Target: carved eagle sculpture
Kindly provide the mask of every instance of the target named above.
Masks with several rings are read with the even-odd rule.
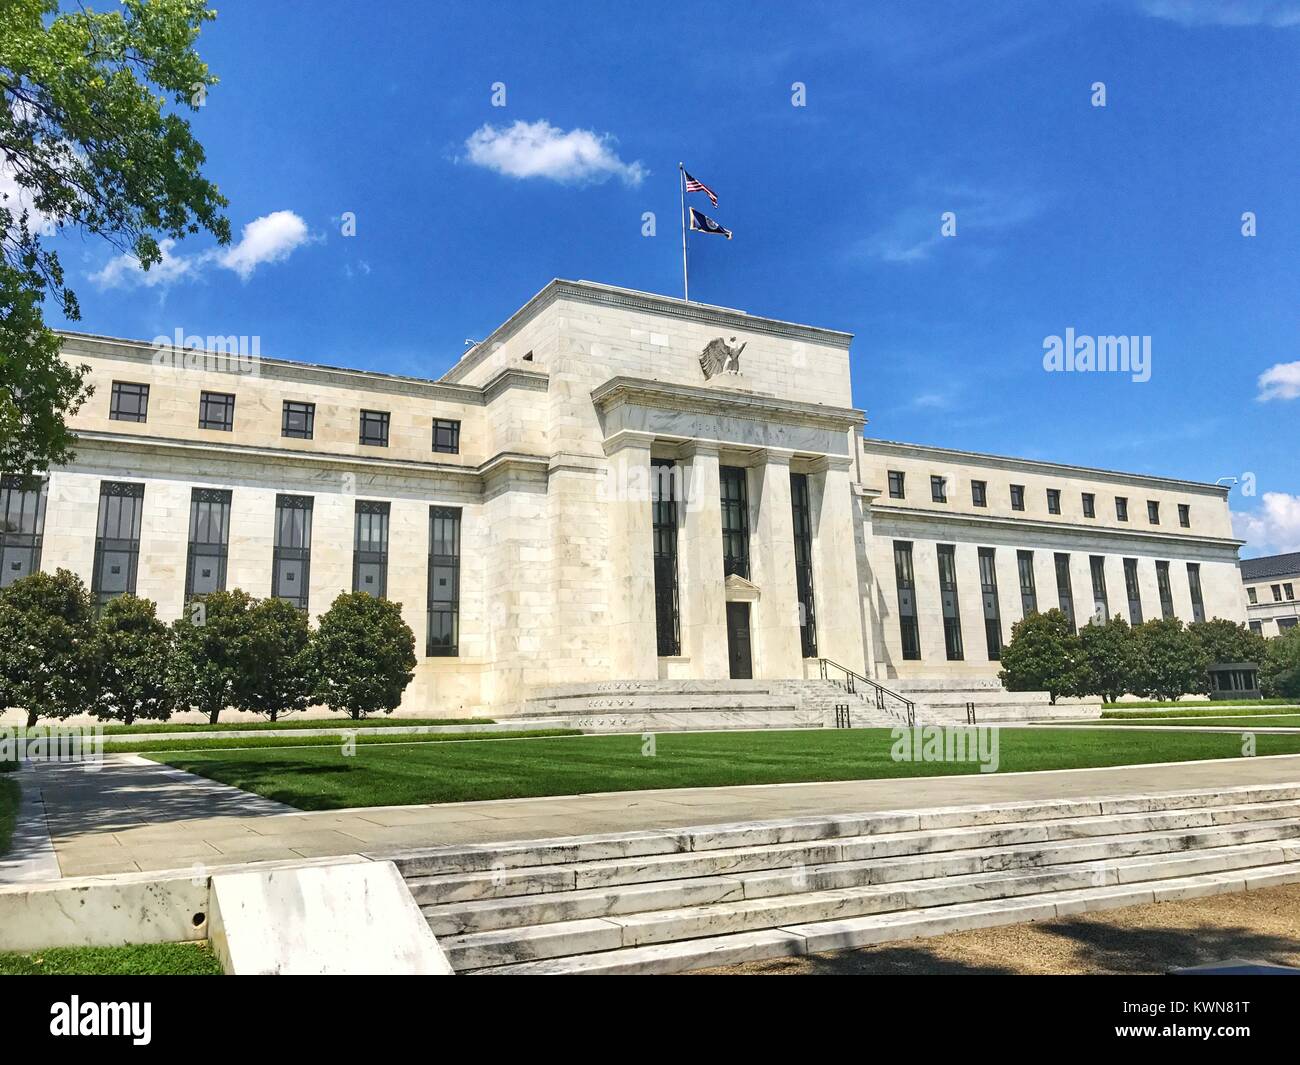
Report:
[[[700,364],[706,380],[720,373],[740,374],[740,356],[747,344],[743,343],[738,347],[732,347],[719,336],[709,342],[700,356]],[[733,336],[730,339],[733,345],[737,338]]]

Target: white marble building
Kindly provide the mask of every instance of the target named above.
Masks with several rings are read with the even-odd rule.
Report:
[[[316,617],[339,592],[360,588],[398,600],[415,634],[420,663],[401,710],[417,714],[510,713],[536,691],[581,682],[813,677],[822,658],[877,678],[995,675],[997,646],[1030,603],[1020,585],[1022,551],[1043,610],[1067,598],[1081,624],[1094,613],[1093,568],[1104,578],[1109,611],[1129,615],[1133,590],[1142,616],[1245,618],[1225,490],[1209,485],[863,439],[864,413],[852,405],[848,334],[599,284],[553,280],[436,382],[266,358],[253,361],[83,334],[66,335],[65,357],[90,366],[95,393],[73,420],[79,439],[76,462],[52,471],[40,494],[4,488],[3,580],[37,567],[76,570],[102,599],[127,588],[158,601],[161,617],[178,617],[188,596],[220,586],[292,598]],[[1057,584],[1057,557],[1070,579],[1067,593]]]
[[[1241,560],[1240,573],[1247,601],[1246,611],[1250,628],[1266,637],[1274,637],[1300,624],[1300,551]]]

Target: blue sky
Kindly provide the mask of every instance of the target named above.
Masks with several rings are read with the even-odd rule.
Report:
[[[106,247],[65,238],[61,251],[90,332],[145,338],[174,333],[259,335],[263,354],[436,377],[552,277],[584,278],[680,296],[677,159],[720,194],[718,209],[696,195],[692,203],[735,231],[735,239],[693,238],[692,295],[702,301],[853,331],[855,396],[873,436],[1205,480],[1251,474],[1255,495],[1231,495],[1247,554],[1300,549],[1300,468],[1295,459],[1300,403],[1300,0],[1127,0],[1045,3],[638,4],[536,3],[277,2],[224,0],[199,49],[222,80],[193,121],[229,208],[239,245],[223,256],[202,236],[173,246],[166,268],[145,278]],[[1045,373],[1042,344],[1070,327],[1079,335],[1150,335],[1151,380],[1140,383],[1121,373]],[[956,214],[956,236],[939,235],[943,212]],[[340,234],[345,211],[356,214],[356,236]],[[1255,212],[1257,236],[1242,236],[1245,211]],[[658,234],[642,236],[643,213],[654,212]],[[793,83],[806,85],[806,106],[792,106]],[[1105,83],[1106,107],[1093,107],[1094,82]],[[506,107],[492,106],[496,82],[504,83]]]

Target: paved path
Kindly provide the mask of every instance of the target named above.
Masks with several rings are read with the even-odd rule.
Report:
[[[50,831],[63,876],[72,876],[404,850],[455,843],[483,842],[810,815],[1047,798],[1155,793],[1194,788],[1300,781],[1300,755],[1081,770],[928,778],[661,790],[304,813],[131,755],[109,755],[96,773],[77,766],[44,766],[34,772],[43,793]]]

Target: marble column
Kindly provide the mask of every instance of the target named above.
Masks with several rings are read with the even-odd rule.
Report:
[[[827,456],[813,464],[809,478],[813,531],[814,593],[817,610],[818,654],[866,676],[868,643],[863,630],[863,617],[856,541],[855,512],[851,476],[851,459]]]
[[[625,680],[658,679],[653,556],[651,489],[651,434],[623,432],[605,442],[610,467],[605,493],[610,532],[610,659],[612,679]]]
[[[750,536],[751,580],[759,588],[759,600],[753,604],[751,620],[754,676],[762,679],[797,678],[803,675],[795,562],[789,452],[767,448],[749,473],[751,525]]]
[[[726,678],[729,674],[727,643],[718,448],[695,442],[683,447],[680,458],[686,499],[679,509],[681,532],[679,543],[679,593],[682,654],[690,658],[690,676],[700,679]]]

